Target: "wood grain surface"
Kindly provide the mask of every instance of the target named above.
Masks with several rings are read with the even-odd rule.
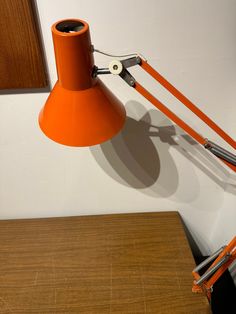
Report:
[[[1,0],[0,7],[0,89],[38,88],[47,86],[46,70],[43,58],[42,48],[40,44],[39,31],[38,32],[36,13],[34,9],[34,0]]]
[[[95,314],[120,313],[140,314],[153,313],[178,313],[195,314],[211,313],[205,296],[191,293],[192,278],[190,273],[194,266],[194,262],[183,228],[179,215],[175,212],[91,216],[60,218],[0,221],[0,313],[40,313],[44,314],[53,313],[91,313]]]

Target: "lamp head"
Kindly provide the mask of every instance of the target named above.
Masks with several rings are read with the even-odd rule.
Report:
[[[52,27],[52,32],[58,79],[44,106],[39,115],[39,124],[43,132],[51,139],[61,144],[72,146],[89,146],[101,143],[111,138],[119,132],[123,126],[126,116],[124,106],[102,82],[99,78],[93,77],[94,63],[93,52],[88,24],[81,20],[71,19],[57,22]]]

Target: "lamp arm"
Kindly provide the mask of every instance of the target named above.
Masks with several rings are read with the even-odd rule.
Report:
[[[165,88],[175,97],[196,115],[213,130],[230,145],[235,149],[236,149],[236,141],[235,141],[224,131],[210,118],[204,113],[194,104],[185,96],[178,90],[159,73],[153,68],[144,60],[141,60],[140,66],[157,81]]]
[[[134,88],[141,94],[178,125],[197,141],[197,142],[201,144],[212,153],[220,159],[229,167],[236,173],[236,156],[224,149],[218,145],[204,138],[187,124],[179,118],[150,93],[141,85],[137,82],[135,82]],[[224,131],[210,118],[204,113],[185,96],[170,83],[144,60],[140,58],[141,62],[139,64],[142,68],[164,87],[183,104],[202,120],[205,123],[230,145],[236,150],[236,142]]]
[[[145,60],[138,55],[122,60],[114,60],[109,63],[109,68],[101,69],[95,68],[93,74],[95,76],[99,74],[106,74],[111,73],[119,76],[163,113],[171,120],[179,126],[200,144],[204,146],[209,151],[216,156],[235,172],[236,172],[236,155],[235,155],[209,140],[205,138],[197,132],[168,108],[139,83],[135,79],[128,71],[127,68],[138,65],[165,88],[183,104],[202,120],[205,123],[230,145],[236,150],[236,142],[212,120],[195,105],[160,74]]]
[[[194,280],[192,290],[194,292],[205,292],[209,300],[211,299],[211,294],[213,287],[214,283],[218,280],[227,269],[236,259],[236,237],[234,237],[228,245],[224,246],[218,250],[196,267],[192,272]],[[212,263],[208,268],[204,274],[200,276],[199,272],[203,267],[207,266],[211,261]]]
[[[169,109],[155,97],[148,91],[139,83],[135,81],[135,85],[133,86],[136,90],[156,107],[165,114],[168,118],[174,122],[179,126],[200,144],[209,151],[216,156],[230,168],[236,173],[236,156],[209,140],[205,138],[197,132],[174,113]],[[200,117],[201,120],[205,122],[205,120]]]

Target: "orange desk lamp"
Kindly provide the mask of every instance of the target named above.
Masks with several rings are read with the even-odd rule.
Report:
[[[90,38],[89,27],[87,23],[81,20],[73,19],[59,21],[52,26],[52,31],[56,61],[58,79],[45,105],[41,111],[39,117],[39,123],[42,130],[49,138],[59,143],[70,146],[89,146],[101,143],[111,138],[119,132],[124,124],[126,115],[125,110],[123,105],[101,81],[98,76],[104,74],[113,74],[118,75],[132,87],[142,95],[199,143],[216,156],[229,167],[236,172],[236,156],[218,145],[207,139],[198,133],[163,104],[141,85],[134,78],[128,71],[127,68],[137,65],[141,67],[203,121],[231,146],[236,150],[236,142],[205,114],[154,69],[143,58],[136,54],[126,59],[113,60],[109,65],[109,67],[100,69],[94,65],[93,53],[97,50],[92,46]]]

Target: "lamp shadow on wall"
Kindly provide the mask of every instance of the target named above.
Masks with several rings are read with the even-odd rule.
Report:
[[[91,147],[90,149],[94,157],[100,166],[107,174],[120,183],[124,185],[145,191],[152,194],[159,194],[160,196],[167,197],[173,194],[176,190],[178,186],[178,172],[174,161],[168,150],[169,144],[162,142],[161,156],[155,144],[152,139],[152,136],[159,136],[165,141],[172,140],[170,135],[174,130],[174,126],[166,123],[166,117],[163,122],[159,121],[160,127],[151,126],[153,120],[159,119],[163,120],[163,116],[160,116],[157,110],[158,117],[153,118],[153,112],[147,112],[144,106],[134,101],[131,101],[126,104],[126,108],[128,115],[125,125],[121,132],[111,140],[104,143],[98,146]],[[166,161],[165,165],[162,165],[163,157]],[[163,171],[167,174],[163,177]],[[158,182],[158,187],[154,184]],[[133,112],[130,115],[129,111]]]
[[[126,105],[128,116],[123,130],[111,140],[99,145],[91,147],[90,150],[95,159],[102,169],[111,177],[120,183],[127,186],[142,190],[145,194],[149,194],[162,197],[168,197],[175,193],[179,186],[180,176],[187,172],[188,177],[195,192],[192,198],[196,197],[200,189],[197,177],[191,164],[187,163],[183,166],[183,163],[179,165],[177,170],[176,162],[172,156],[172,149],[174,149],[179,153],[189,160],[222,188],[225,189],[228,181],[229,173],[223,166],[202,147],[189,136],[184,133],[179,127],[173,125],[171,121],[159,111],[155,109],[147,111],[143,105],[135,101],[129,101]],[[228,190],[232,193],[236,194],[236,185],[232,184]]]

